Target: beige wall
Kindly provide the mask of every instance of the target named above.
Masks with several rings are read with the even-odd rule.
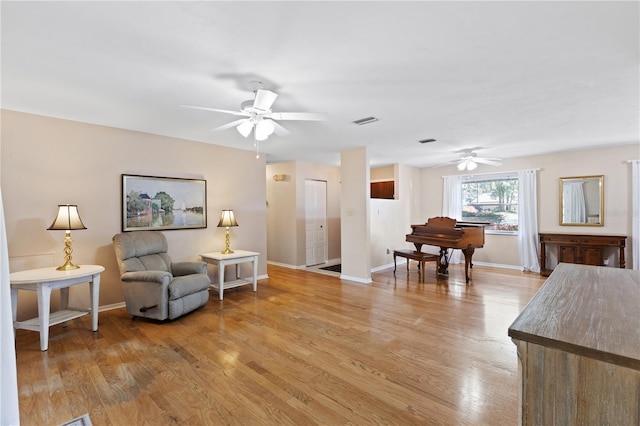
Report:
[[[327,185],[327,235],[328,243],[327,252],[328,260],[340,260],[340,167],[305,162],[294,161],[266,165],[267,187],[267,200],[268,204],[267,221],[268,261],[291,267],[304,267],[306,263],[305,218],[305,180],[311,180],[325,181]],[[285,174],[286,180],[277,182],[272,177],[278,174]]]
[[[2,140],[1,178],[11,270],[62,265],[64,232],[46,230],[54,218],[57,205],[63,203],[78,204],[82,219],[88,230],[72,231],[74,263],[97,264],[105,266],[100,288],[100,306],[123,302],[123,296],[111,240],[112,236],[121,231],[121,174],[130,174],[205,179],[207,183],[207,229],[165,231],[173,261],[199,260],[198,253],[224,249],[224,228],[216,228],[221,209],[234,209],[239,226],[231,229],[231,247],[266,253],[265,159],[256,160],[253,152],[155,135],[2,110]],[[34,299],[21,293],[19,311],[21,317],[36,312]],[[86,289],[72,288],[71,300],[89,306]],[[266,255],[259,259],[259,275],[266,275]],[[215,270],[210,266],[210,274],[215,281]]]
[[[411,224],[423,222],[420,212],[421,182],[421,174],[420,169],[404,165],[394,165],[391,169],[396,171],[390,176],[396,176],[396,187],[397,199],[370,199],[371,237],[371,265],[374,270],[393,264],[393,249],[413,249],[413,244],[405,242],[406,234],[411,233]],[[423,250],[428,251],[426,246]]]
[[[370,169],[370,178],[372,182],[390,180],[394,180],[395,176],[394,172],[395,170],[395,165],[390,165],[388,166],[376,167]]]
[[[538,224],[540,232],[552,232],[586,234],[606,234],[631,236],[631,170],[627,161],[640,156],[638,143],[613,147],[565,152],[553,154],[510,159],[506,159],[501,167],[494,167],[481,165],[475,170],[476,174],[538,168]],[[605,214],[603,227],[579,226],[559,226],[559,178],[564,176],[605,175],[604,180]],[[442,176],[447,175],[461,174],[453,164],[448,167],[422,169],[422,209],[424,219],[442,214]],[[496,235],[488,235],[484,249],[478,249],[474,255],[474,261],[516,266],[520,266],[519,250],[516,236]],[[628,240],[626,258],[630,260],[630,242]],[[611,255],[616,262],[615,251]]]
[[[296,166],[294,161],[267,165],[266,170],[267,221],[267,260],[285,265],[297,265],[297,248],[296,243],[297,239],[296,180]],[[284,180],[276,182],[273,178],[274,175],[284,175]]]

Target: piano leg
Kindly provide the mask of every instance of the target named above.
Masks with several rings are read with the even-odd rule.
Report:
[[[449,262],[448,249],[440,246],[438,273],[442,275],[448,275],[448,268]]]
[[[470,265],[472,268],[472,257],[475,250],[475,247],[471,246],[466,247],[468,248],[462,249],[465,259],[465,273],[466,283],[469,283],[470,279],[469,272]]]

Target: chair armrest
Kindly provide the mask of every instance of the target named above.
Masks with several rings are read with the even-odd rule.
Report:
[[[200,262],[194,261],[192,262],[176,262],[171,264],[171,268],[174,276],[182,276],[194,274],[207,274],[207,267],[205,262]]]
[[[127,272],[121,275],[121,281],[126,282],[154,282],[160,284],[169,284],[173,278],[172,274],[168,272],[162,271],[135,271],[131,272]]]

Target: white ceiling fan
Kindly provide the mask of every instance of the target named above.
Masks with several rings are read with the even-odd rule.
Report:
[[[263,89],[263,85],[261,82],[253,81],[249,84],[254,94],[254,99],[242,102],[240,111],[236,111],[199,106],[189,105],[181,105],[182,107],[198,109],[209,111],[220,112],[245,117],[231,122],[212,130],[219,131],[235,127],[242,136],[248,137],[253,130],[255,141],[261,141],[265,140],[274,133],[281,136],[287,135],[291,133],[275,120],[292,120],[315,121],[322,121],[326,119],[326,113],[284,112],[273,112],[271,108],[279,94]]]
[[[472,149],[466,149],[458,152],[462,152],[461,153],[460,159],[452,161],[455,163],[458,163],[457,167],[459,171],[466,170],[471,171],[476,169],[478,164],[485,164],[494,166],[498,166],[502,165],[502,160],[498,158],[479,157],[477,153]]]

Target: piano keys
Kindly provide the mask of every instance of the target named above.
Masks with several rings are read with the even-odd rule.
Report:
[[[446,217],[434,217],[428,219],[427,224],[411,225],[412,233],[406,235],[406,241],[414,243],[416,251],[421,251],[422,244],[440,247],[438,274],[448,275],[448,269],[450,254],[448,249],[459,249],[463,252],[465,259],[465,276],[467,284],[470,280],[469,269],[473,266],[472,261],[472,257],[476,248],[482,248],[484,244],[484,227],[490,224],[487,222],[464,222],[454,219]]]

